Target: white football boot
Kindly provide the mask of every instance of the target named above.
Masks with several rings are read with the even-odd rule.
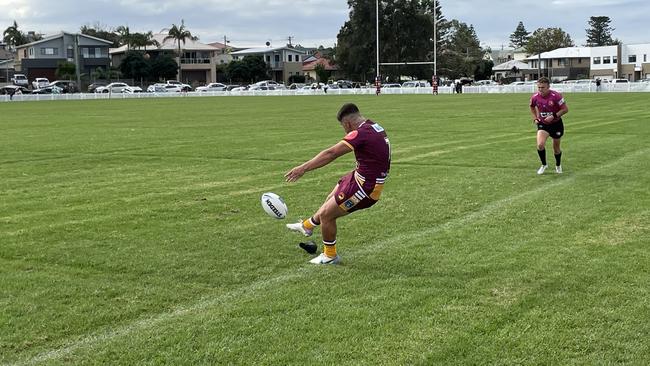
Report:
[[[544,173],[548,166],[549,165],[543,165],[537,170],[537,174],[540,175]]]
[[[561,165],[559,165],[555,167],[555,170],[557,174],[561,174],[563,173]]]
[[[303,227],[302,221],[294,224],[286,224],[286,226],[289,230],[299,232],[303,234],[304,236],[309,237],[313,234],[313,230],[308,230]]]
[[[327,256],[323,253],[320,254],[320,255],[310,260],[310,263],[315,264],[337,264],[340,262],[340,258],[337,254],[335,257],[331,257]]]

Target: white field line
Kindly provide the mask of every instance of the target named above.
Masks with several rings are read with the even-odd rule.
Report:
[[[92,348],[102,343],[109,342],[114,339],[164,323],[223,303],[230,304],[239,300],[245,295],[255,296],[261,290],[268,294],[267,288],[276,285],[280,285],[288,281],[312,273],[304,267],[274,277],[258,281],[244,287],[233,290],[216,297],[204,299],[196,303],[177,307],[171,311],[151,316],[126,325],[88,336],[78,340],[69,342],[66,346],[44,352],[34,357],[16,364],[17,365],[31,365],[61,358],[81,349]],[[396,243],[407,246],[416,239],[422,238],[442,231],[464,226],[470,222],[480,220],[490,216],[516,201],[534,196],[548,190],[573,182],[580,173],[551,183],[492,202],[484,206],[479,210],[458,218],[427,229],[397,235],[364,247],[357,251],[349,254],[348,258],[364,257],[368,252],[373,252]],[[618,165],[625,160],[645,155],[650,152],[650,148],[631,153],[611,162],[592,169],[583,174],[589,174]]]

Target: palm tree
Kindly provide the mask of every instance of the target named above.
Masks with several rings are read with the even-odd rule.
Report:
[[[184,24],[184,20],[181,20],[181,25],[177,26],[176,24],[172,24],[171,28],[167,30],[168,34],[163,40],[163,43],[169,39],[175,40],[178,45],[178,79],[181,80],[181,54],[182,56],[181,41],[184,45],[187,39],[189,39],[194,41],[198,40],[198,37],[192,35],[190,31],[186,29]],[[162,30],[165,31],[165,29]]]
[[[127,45],[127,50],[129,50],[133,44],[134,38],[133,34],[131,34],[128,26],[120,26],[116,28],[115,32],[118,34],[120,41],[123,45]]]
[[[10,48],[15,49],[15,47],[26,43],[26,39],[25,36],[18,28],[17,22],[14,19],[13,25],[8,27],[3,33],[3,40]]]
[[[152,31],[148,31],[148,32],[144,34],[144,41],[143,43],[145,54],[147,50],[147,46],[155,46],[159,48],[160,44],[156,39],[155,41],[153,33]]]

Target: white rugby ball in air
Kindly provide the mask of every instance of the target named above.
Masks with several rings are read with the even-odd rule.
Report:
[[[268,215],[277,219],[284,219],[288,212],[287,206],[280,196],[274,193],[268,192],[261,195],[261,203],[264,210]]]

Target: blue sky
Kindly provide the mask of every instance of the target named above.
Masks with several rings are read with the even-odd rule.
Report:
[[[305,46],[334,45],[339,30],[348,17],[347,0],[114,0],[0,0],[0,28],[4,30],[15,19],[23,31],[32,30],[50,35],[62,31],[76,31],[83,25],[100,25],[114,28],[120,25],[128,25],[132,31],[158,31],[184,19],[188,29],[206,43],[222,41],[225,35],[234,46],[260,46],[269,41],[274,45],[283,45],[291,35],[294,44],[298,43]],[[483,45],[495,48],[507,47],[510,35],[521,20],[530,32],[540,27],[560,27],[569,33],[578,46],[585,42],[585,31],[589,17],[595,15],[609,16],[615,29],[612,35],[626,43],[650,43],[650,31],[645,23],[650,10],[650,0],[548,0],[535,2],[527,0],[441,0],[442,12],[448,20],[454,18],[474,26]]]

